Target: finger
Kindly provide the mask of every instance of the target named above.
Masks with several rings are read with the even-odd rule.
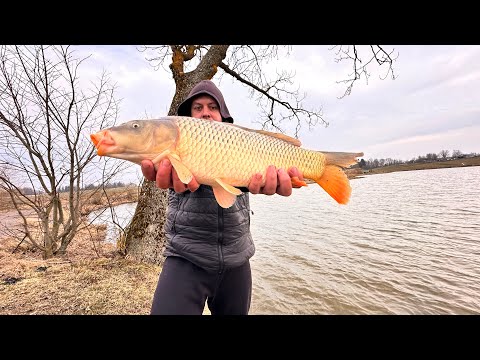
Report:
[[[199,188],[200,184],[196,181],[197,180],[193,177],[191,181],[189,182],[187,186],[189,191],[193,192],[195,191]]]
[[[155,181],[156,177],[156,173],[155,171],[153,162],[150,160],[142,160],[141,164],[141,168],[143,175],[147,180],[151,181]]]
[[[258,173],[252,177],[252,178],[248,186],[249,192],[253,194],[257,194],[260,193],[261,186],[262,182],[262,174]]]
[[[292,188],[300,188],[307,185],[304,181],[303,174],[295,167],[291,167],[290,169],[289,167],[288,173],[291,178]]]
[[[156,177],[156,181],[157,187],[164,189],[166,189],[172,187],[172,166],[169,160],[167,159],[163,159],[165,160],[162,160],[158,168]]]
[[[290,196],[292,193],[292,186],[291,179],[288,173],[283,169],[279,169],[278,172],[278,186],[275,192],[282,196]]]
[[[299,170],[295,167],[292,167],[288,169],[288,174],[291,178],[293,177],[297,177],[301,180],[303,180],[303,176]]]
[[[172,173],[173,187],[176,192],[181,193],[185,192],[187,190],[187,186],[179,179],[177,172],[173,169]]]
[[[289,176],[292,177],[298,177],[299,180],[304,181],[304,178],[302,172],[295,167],[291,167],[288,171]]]
[[[272,195],[276,193],[277,185],[277,171],[275,166],[270,166],[267,168],[265,184],[263,188],[261,189],[261,193],[268,195]]]

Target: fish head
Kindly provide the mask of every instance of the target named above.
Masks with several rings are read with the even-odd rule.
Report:
[[[91,134],[90,137],[96,149],[99,156],[104,156],[117,158],[127,160],[138,164],[145,159],[153,159],[159,154],[175,145],[177,140],[179,131],[177,126],[173,120],[169,119],[157,119],[155,120],[134,120]]]

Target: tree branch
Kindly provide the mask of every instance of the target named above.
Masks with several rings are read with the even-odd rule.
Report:
[[[349,45],[345,50],[345,46],[333,46],[330,50],[337,48],[335,62],[350,61],[353,68],[353,72],[348,79],[337,81],[337,83],[344,83],[348,85],[343,95],[339,97],[340,99],[350,95],[354,84],[358,80],[364,75],[367,85],[370,74],[367,67],[375,60],[380,67],[387,63],[388,66],[384,77],[380,76],[381,80],[385,80],[390,73],[393,81],[398,77],[394,74],[393,62],[400,56],[392,57],[394,49],[388,53],[380,45],[370,45],[369,48],[371,53],[365,62],[362,60],[363,56],[359,55],[359,50],[357,46],[353,45],[352,49]],[[351,53],[353,50],[353,56]]]

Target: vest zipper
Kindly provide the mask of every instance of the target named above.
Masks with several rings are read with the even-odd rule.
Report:
[[[174,216],[173,221],[173,229],[175,236],[177,233],[176,224],[176,220],[178,215],[180,211],[181,201],[179,197],[176,197],[177,205],[176,203],[177,209]]]
[[[218,236],[217,247],[219,259],[219,273],[220,275],[223,271],[224,265],[223,252],[222,245],[223,247],[224,235],[224,221],[223,214],[224,210],[221,206],[217,205],[218,223]]]

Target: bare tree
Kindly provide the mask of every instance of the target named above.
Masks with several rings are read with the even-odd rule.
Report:
[[[463,155],[461,151],[459,150],[453,150],[452,153],[452,157],[454,158],[458,158],[462,156]]]
[[[162,68],[172,73],[176,88],[168,115],[175,115],[180,104],[199,81],[213,78],[218,72],[220,77],[225,75],[230,76],[249,89],[251,98],[255,98],[261,112],[259,121],[264,129],[272,129],[282,132],[282,123],[289,122],[296,124],[295,136],[297,136],[303,122],[311,127],[321,123],[328,126],[322,115],[321,109],[306,110],[301,103],[305,96],[293,87],[294,73],[284,71],[278,73],[271,79],[265,71],[265,63],[279,58],[279,46],[266,46],[196,45],[162,45],[160,46],[144,46],[138,49],[148,54],[146,58],[156,69]],[[151,262],[159,264],[163,262],[163,252],[165,244],[163,227],[165,219],[166,203],[166,191],[156,188],[155,183],[144,180],[136,211],[125,235],[125,247],[127,254],[141,261]],[[354,56],[350,58],[354,63],[355,75],[349,84],[348,95],[355,81],[360,77],[362,69],[356,66],[363,61],[354,48]],[[388,63],[392,64],[394,60],[379,46],[372,55],[378,64]],[[341,47],[338,54],[345,58],[349,52]],[[369,60],[363,67],[363,71],[366,75],[366,66],[374,60]],[[285,47],[288,55],[291,47]]]
[[[96,153],[87,136],[101,127],[114,125],[117,115],[118,102],[114,96],[115,88],[104,71],[91,90],[81,90],[79,82],[79,67],[87,58],[77,59],[69,46],[1,46],[0,51],[0,170],[0,188],[7,191],[22,221],[22,227],[16,237],[28,241],[43,252],[45,258],[63,254],[82,224],[82,203],[87,200],[82,194],[83,182],[88,183],[90,164]],[[120,165],[116,164],[106,172],[112,176]],[[30,196],[21,190],[26,186],[34,191]],[[69,189],[64,195],[60,195],[60,187]]]
[[[444,160],[448,158],[447,157],[449,156],[449,151],[447,150],[441,150],[438,155],[440,157],[444,159]]]

